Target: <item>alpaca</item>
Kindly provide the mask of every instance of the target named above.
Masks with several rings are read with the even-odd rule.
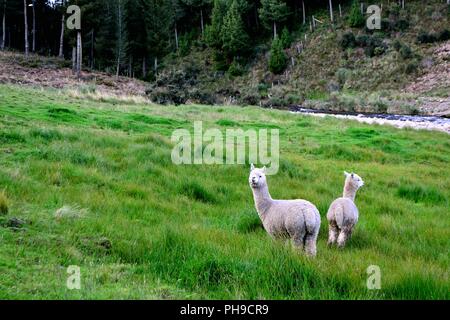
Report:
[[[316,243],[320,227],[321,218],[318,210],[313,204],[305,200],[273,200],[270,195],[266,179],[266,168],[258,169],[252,163],[249,179],[249,183],[253,193],[256,209],[264,227],[268,234],[273,238],[291,238],[295,247],[306,252],[308,256],[316,256]]]
[[[340,248],[344,247],[347,240],[350,239],[353,229],[357,222],[359,217],[359,212],[354,202],[357,190],[363,186],[364,182],[361,177],[354,173],[349,173],[344,171],[345,177],[346,177],[344,186],[343,197],[339,198],[332,202],[327,213],[327,219],[329,223],[329,234],[328,245],[332,245],[336,243]]]

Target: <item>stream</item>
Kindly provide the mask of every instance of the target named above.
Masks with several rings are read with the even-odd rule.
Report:
[[[437,130],[450,134],[450,118],[434,116],[405,115],[383,114],[372,114],[350,113],[343,113],[308,109],[299,106],[291,108],[291,113],[297,113],[320,117],[324,117],[329,116],[341,119],[355,120],[362,123],[372,124],[389,125],[399,128],[411,128],[419,130]]]

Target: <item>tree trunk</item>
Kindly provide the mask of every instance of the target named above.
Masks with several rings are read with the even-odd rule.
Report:
[[[118,7],[117,6],[118,12],[118,29],[119,35],[118,44],[117,59],[116,78],[118,78],[120,71],[121,60],[122,52],[123,39],[122,38],[122,19],[121,4],[120,0],[119,0]]]
[[[277,26],[275,21],[273,24],[274,40],[277,36]]]
[[[2,24],[2,32],[3,30],[2,36],[1,49],[4,50],[6,42],[6,0],[5,0],[4,5]]]
[[[339,14],[342,19],[342,8],[340,3],[339,5]]]
[[[302,4],[303,18],[303,25],[307,24],[306,23],[306,14],[304,0],[302,0]]]
[[[78,48],[74,47],[72,49],[72,71],[74,75],[76,73],[77,65],[77,49]]]
[[[92,29],[91,34],[91,51],[90,55],[91,61],[90,68],[93,69],[94,69],[94,60],[95,62],[94,55],[94,46],[95,36],[94,38],[95,29]]]
[[[180,49],[179,48],[178,35],[177,28],[177,24],[175,24],[175,38],[176,50]]]
[[[23,1],[24,5],[24,33],[25,51],[25,55],[28,56],[29,52],[28,32],[28,28],[27,13],[27,1],[25,0]]]
[[[159,58],[155,57],[154,64],[154,69],[155,75],[157,75],[158,69],[158,59]]]
[[[81,30],[78,30],[77,37],[77,60],[77,76],[79,79],[81,75],[82,63],[82,43]]]
[[[66,15],[62,14],[61,25],[60,42],[59,51],[59,55],[57,55],[61,58],[64,58],[64,40],[65,22],[65,16]]]
[[[203,11],[201,8],[200,12],[201,16],[201,27],[202,37],[204,34],[204,24],[203,15]]]
[[[329,7],[330,15],[330,19],[332,23],[334,22],[333,9],[332,4],[332,0],[329,0]]]
[[[33,22],[32,39],[32,52],[35,52],[36,46],[36,25],[35,8],[35,0],[33,0],[32,12],[33,14]]]

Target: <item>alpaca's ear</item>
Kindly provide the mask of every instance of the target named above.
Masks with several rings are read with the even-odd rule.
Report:
[[[250,169],[250,171],[253,171],[255,168],[254,164],[252,162]]]
[[[265,165],[262,170],[263,170],[263,171],[265,174],[267,169]]]
[[[352,172],[351,174],[351,178],[354,178],[354,173]]]
[[[350,174],[348,172],[344,171],[344,174],[347,178]]]

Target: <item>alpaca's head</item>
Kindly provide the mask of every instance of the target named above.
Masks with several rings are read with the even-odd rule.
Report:
[[[351,187],[351,189],[356,190],[357,190],[363,186],[364,184],[364,182],[360,176],[355,173],[349,173],[345,171],[344,172],[344,173],[346,177],[345,184]]]
[[[261,168],[263,169],[256,168],[252,163],[251,166],[249,178],[249,183],[251,187],[252,188],[256,189],[266,185],[266,167]]]

